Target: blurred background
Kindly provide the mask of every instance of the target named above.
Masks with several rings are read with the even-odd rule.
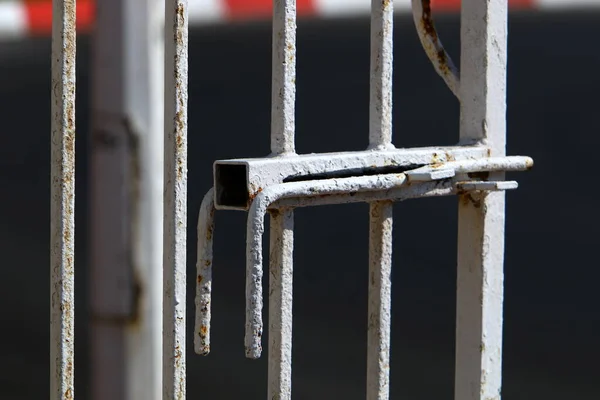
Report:
[[[600,220],[595,191],[586,191],[600,144],[600,124],[598,116],[600,11],[595,0],[579,8],[572,2],[545,1],[535,5],[529,1],[515,2],[509,16],[508,75],[508,154],[533,156],[536,164],[532,171],[508,176],[520,182],[519,190],[507,192],[503,398],[507,400],[577,400],[600,399],[598,372],[600,322],[597,283],[600,279],[597,256]],[[219,212],[216,220],[212,350],[208,357],[195,356],[191,342],[196,248],[195,224],[203,194],[212,186],[211,165],[215,159],[265,156],[269,151],[271,43],[269,8],[253,8],[242,2],[242,12],[204,14],[190,22],[189,63],[188,398],[229,399],[266,397],[266,356],[256,362],[243,358],[245,213]],[[46,398],[49,388],[49,327],[50,45],[47,3],[26,6],[39,11],[36,18],[15,11],[18,2],[0,1],[0,113],[3,139],[0,149],[0,241],[3,250],[0,301],[5,305],[0,315],[0,398],[21,400]],[[365,394],[368,231],[368,206],[359,204],[297,210],[296,219],[294,294],[293,391],[295,399],[363,399]],[[395,205],[391,382],[391,399],[445,400],[453,399],[457,207],[454,197],[403,202]],[[358,7],[351,13],[320,15],[299,6],[297,72],[297,148],[299,153],[365,149],[368,137],[369,45],[369,16]],[[458,137],[459,104],[430,65],[420,44],[410,14],[399,10],[395,16],[394,142],[397,147],[455,144]],[[77,52],[76,361],[76,399],[90,399],[89,290],[89,177],[90,93],[93,10],[83,3]],[[445,46],[458,63],[460,20],[456,9],[440,7],[435,21]]]

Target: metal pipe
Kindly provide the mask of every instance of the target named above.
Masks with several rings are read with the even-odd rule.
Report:
[[[268,397],[274,399],[291,400],[291,390],[292,304],[293,236],[293,210],[281,210],[281,214],[273,214],[271,220],[271,245],[269,307],[270,323],[269,334],[268,385]],[[272,156],[295,156],[295,144],[296,50],[296,0],[273,0],[272,67],[272,97],[271,148]],[[256,358],[260,356],[261,350],[262,319],[259,314],[260,332],[248,330],[248,319],[245,340],[247,357]],[[262,311],[262,292],[259,303],[254,305]],[[256,302],[256,296],[249,296]],[[252,305],[247,302],[247,309]],[[263,290],[260,281],[258,286]],[[247,274],[247,280],[252,278]],[[252,286],[248,280],[248,287]]]
[[[197,249],[197,279],[195,303],[196,313],[194,333],[194,344],[195,352],[200,355],[207,355],[210,351],[210,334],[212,281],[213,246],[214,224],[214,190],[211,188],[204,197],[200,207],[197,229],[198,242]]]
[[[76,51],[76,0],[53,0],[52,40],[51,141],[51,185],[50,272],[51,277],[50,342],[50,400],[74,399],[74,275],[75,271],[74,258],[75,227],[74,220],[75,196],[75,101],[76,78],[75,73]]]
[[[186,303],[186,239],[187,217],[187,147],[188,63],[188,0],[166,0],[165,5],[165,129],[164,144],[165,148],[164,197],[163,298],[163,400],[184,400],[186,395],[186,343],[185,339]]]

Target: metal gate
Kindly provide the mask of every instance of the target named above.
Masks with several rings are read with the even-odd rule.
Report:
[[[515,189],[518,183],[504,180],[504,172],[528,170],[534,164],[530,158],[505,156],[507,0],[463,0],[461,15],[461,57],[460,74],[443,48],[433,24],[429,0],[412,0],[413,17],[424,49],[445,82],[461,103],[460,139],[456,146],[398,149],[392,145],[393,0],[373,0],[371,6],[371,70],[369,148],[356,152],[299,155],[295,153],[296,0],[273,0],[273,28],[271,152],[266,158],[215,161],[214,184],[202,202],[198,224],[198,263],[194,341],[196,354],[208,355],[210,348],[213,216],[215,210],[247,210],[246,328],[245,337],[246,357],[259,358],[262,352],[263,265],[262,244],[265,214],[270,213],[268,399],[291,399],[293,208],[356,202],[370,203],[367,399],[387,399],[389,394],[392,221],[392,202],[425,197],[459,195],[459,213],[455,399],[500,399],[501,377],[504,232],[504,190]],[[164,15],[145,1],[109,1],[97,18],[117,19],[114,36],[98,37],[96,57],[107,62],[97,70],[97,93],[93,139],[97,144],[96,207],[94,236],[116,236],[114,254],[96,253],[113,268],[95,272],[100,283],[91,297],[100,342],[111,336],[134,359],[130,367],[148,371],[137,378],[125,370],[125,398],[185,399],[187,159],[187,0],[167,0]],[[74,295],[75,69],[75,0],[53,0],[52,69],[51,348],[51,399],[74,399]],[[155,131],[162,121],[159,106],[164,97],[164,177],[154,156],[162,147],[161,137],[141,132]],[[103,197],[105,170],[121,179],[120,193]],[[135,229],[129,230],[102,220],[115,207]],[[162,248],[162,277],[144,278],[144,273],[155,273],[158,268],[144,270],[141,264],[155,262]],[[162,70],[150,62],[164,57],[164,90],[149,83]],[[142,329],[130,330],[141,311],[148,321]],[[148,226],[163,226],[163,237],[149,234]],[[157,315],[162,315],[162,360],[156,348],[161,345]],[[164,180],[163,216],[156,199]],[[123,265],[114,262],[122,252],[130,254]],[[152,37],[164,23],[164,38]],[[152,375],[156,365],[162,364],[162,376]],[[101,373],[94,382],[100,387],[106,378]],[[156,384],[162,380],[162,397]],[[121,292],[113,295],[115,284]],[[160,286],[163,294],[160,311]]]

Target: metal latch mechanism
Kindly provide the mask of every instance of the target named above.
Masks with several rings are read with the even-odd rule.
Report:
[[[247,238],[246,356],[257,359],[261,355],[262,317],[262,289],[263,267],[262,241],[265,212],[278,209],[348,203],[382,201],[399,201],[416,198],[516,189],[518,185],[515,181],[494,180],[485,177],[495,172],[522,171],[530,169],[533,165],[532,158],[519,156],[505,157],[489,157],[490,150],[483,146],[458,146],[452,147],[376,150],[357,152],[284,156],[252,159],[223,160],[214,163],[214,188],[207,193],[202,202],[198,224],[198,284],[196,304],[195,350],[199,354],[208,354],[210,346],[210,306],[212,275],[212,242],[214,210],[237,210],[248,211]]]
[[[465,136],[459,146],[398,149],[391,145],[391,74],[392,66],[391,43],[392,2],[373,2],[372,19],[371,102],[369,149],[355,152],[296,155],[294,149],[295,44],[295,22],[290,2],[275,2],[273,25],[273,87],[271,155],[265,158],[225,160],[215,161],[213,170],[214,186],[205,196],[201,206],[198,224],[198,246],[195,339],[195,353],[206,355],[210,350],[213,218],[215,210],[247,210],[246,308],[245,350],[247,358],[258,359],[262,353],[263,311],[262,285],[263,273],[262,240],[265,214],[302,207],[362,202],[392,202],[425,197],[480,194],[485,197],[489,192],[517,189],[517,182],[504,180],[504,172],[529,170],[533,165],[533,159],[521,156],[505,157],[501,148],[487,144],[484,133],[468,144]],[[428,0],[412,0],[414,18],[419,36],[428,56],[453,93],[459,98],[460,88],[458,73],[442,46],[434,29]]]

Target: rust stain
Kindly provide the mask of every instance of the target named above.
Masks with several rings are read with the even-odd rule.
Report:
[[[206,267],[208,267],[212,264],[210,260],[205,260],[205,261],[204,263]]]
[[[459,194],[460,200],[460,204],[464,206],[469,206],[469,204],[473,205],[477,209],[481,208],[482,202],[481,198],[480,198],[472,193],[466,192],[460,192]]]
[[[210,241],[210,239],[211,241],[213,236],[214,226],[212,224],[208,224],[210,225],[207,228],[206,239]]]
[[[422,7],[423,11],[420,23],[422,29],[428,37],[429,36],[434,44],[434,49],[425,49],[431,52],[435,52],[435,56],[437,59],[440,72],[445,76],[453,75],[449,63],[448,56],[440,44],[438,35],[433,22],[431,8],[431,4],[430,0],[421,0]]]
[[[197,277],[197,281],[198,283],[202,283],[203,279],[202,275],[198,275]]]
[[[250,206],[250,205],[256,197],[257,195],[263,191],[263,188],[261,187],[259,187],[256,191],[249,194],[248,206]]]
[[[200,328],[199,335],[203,337],[203,338],[207,336],[208,330],[207,326],[203,325]]]
[[[421,23],[424,31],[437,43],[438,38],[437,33],[433,24],[431,11],[431,7],[430,0],[421,0],[423,10],[423,14],[421,19]]]

